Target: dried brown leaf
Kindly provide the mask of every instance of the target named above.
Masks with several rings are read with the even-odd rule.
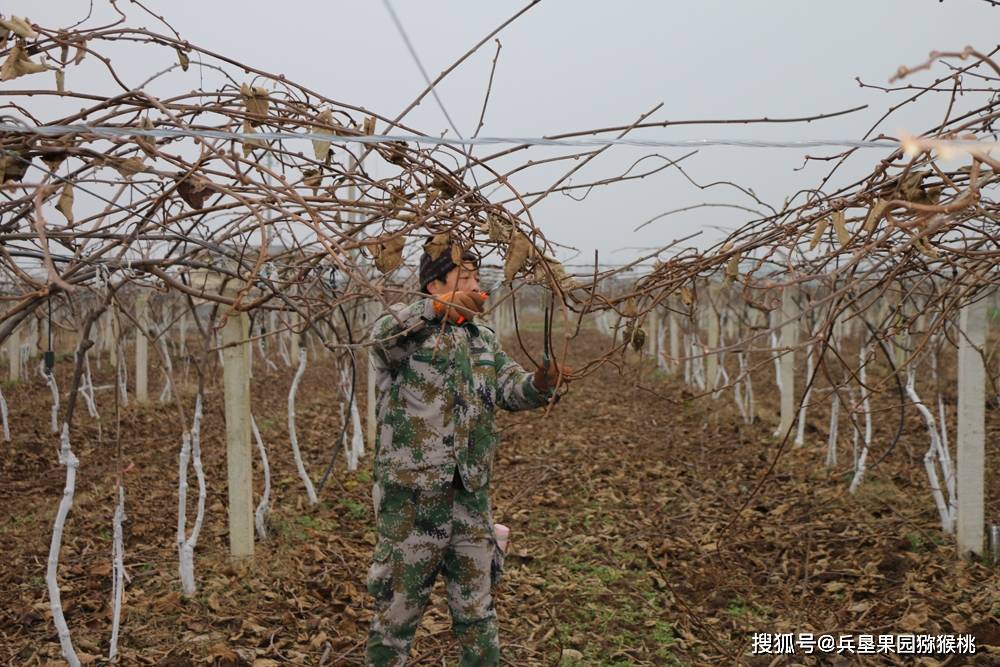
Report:
[[[731,282],[736,281],[739,277],[739,265],[742,257],[738,254],[734,254],[727,262],[726,271],[726,279]]]
[[[248,115],[256,121],[252,124],[259,124],[259,122],[267,118],[269,111],[269,92],[266,88],[258,86],[251,86],[245,83],[241,85],[240,93]]]
[[[0,26],[12,32],[23,39],[34,39],[38,37],[38,33],[33,28],[29,20],[22,17],[12,16],[7,19],[0,18]]]
[[[16,151],[11,151],[0,157],[0,182],[16,181],[20,182],[24,176],[30,164],[30,159],[20,152]]]
[[[887,206],[887,202],[880,199],[876,199],[870,208],[863,224],[863,228],[865,232],[869,233],[873,232],[883,216]]]
[[[512,226],[506,222],[498,215],[490,213],[487,218],[487,233],[490,241],[496,243],[507,242],[510,237]]]
[[[148,167],[141,158],[137,157],[129,157],[131,158],[119,159],[114,160],[111,165],[123,178],[128,179],[138,173],[148,171]]]
[[[203,178],[195,176],[190,176],[177,184],[177,193],[188,205],[197,210],[203,208],[205,201],[213,190],[210,182]]]
[[[430,256],[432,260],[436,260],[442,252],[449,248],[450,243],[448,233],[441,233],[434,236],[424,244],[424,249]]]
[[[73,208],[74,196],[72,183],[66,182],[63,188],[56,207],[71,226],[74,222],[72,206]]]
[[[831,221],[833,225],[839,242],[842,247],[846,246],[850,239],[850,235],[846,227],[844,211],[840,210],[833,213],[831,217]]]
[[[325,161],[329,154],[331,142],[326,140],[321,140],[313,139],[312,143],[316,160]],[[317,116],[317,120],[324,125],[328,126],[333,124],[333,117],[331,109],[325,107]],[[314,126],[314,131],[319,133],[328,134],[332,131],[327,127]]]
[[[248,157],[256,148],[266,148],[266,144],[262,139],[256,138],[245,138],[243,141],[243,152],[245,157]],[[244,120],[242,129],[243,135],[251,135],[256,134],[252,124],[249,120]]]
[[[324,174],[321,169],[303,169],[302,172],[304,185],[312,188],[315,190],[321,187]]]
[[[809,249],[812,250],[818,245],[829,224],[829,217],[823,217],[818,222],[810,242]]]
[[[522,232],[512,232],[512,239],[508,246],[504,267],[504,273],[505,281],[509,283],[517,273],[525,264],[534,247],[530,240]]]
[[[44,65],[31,61],[26,55],[21,42],[16,42],[9,52],[8,56],[0,67],[0,81],[8,81],[26,75],[43,72],[49,69]]]
[[[156,153],[156,146],[155,142],[151,137],[143,135],[134,135],[133,139],[145,153],[151,157],[155,157]],[[145,130],[151,130],[155,127],[149,118],[144,116],[140,121],[140,127]]]
[[[376,268],[383,273],[388,273],[399,267],[402,263],[402,252],[405,246],[405,236],[401,235],[395,236],[387,235],[380,238],[380,243],[374,247],[374,252],[375,256],[374,261]]]

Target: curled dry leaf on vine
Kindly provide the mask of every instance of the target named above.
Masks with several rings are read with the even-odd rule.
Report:
[[[534,272],[533,278],[530,282],[537,284],[546,285],[550,283],[550,273],[552,278],[558,286],[563,292],[569,292],[582,287],[579,281],[574,277],[568,273],[565,267],[562,263],[551,257],[545,256],[542,262],[537,263]]]
[[[831,220],[839,243],[841,247],[845,247],[848,243],[850,239],[850,234],[847,229],[846,224],[845,215],[843,210],[839,210],[831,213]]]
[[[63,186],[56,208],[65,218],[68,224],[72,225],[74,221],[73,212],[74,195],[73,191],[73,187],[71,183],[67,181]]]
[[[629,319],[626,323],[623,332],[625,342],[637,351],[641,350],[645,344],[646,340],[646,334],[644,330],[635,319]]]
[[[741,260],[741,255],[738,253],[732,256],[727,263],[726,270],[726,278],[727,282],[735,282],[739,277],[739,268]]]
[[[491,212],[487,216],[485,227],[489,241],[495,243],[504,243],[510,241],[511,231],[514,226],[495,213]]]
[[[4,149],[4,154],[0,155],[0,182],[16,181],[20,183],[27,171],[30,161],[25,152],[20,151],[16,149]]]
[[[320,124],[313,127],[314,131],[318,133],[329,134],[330,130],[327,128],[333,124],[333,114],[331,108],[324,108],[317,116],[317,120]],[[327,140],[317,139],[313,139],[312,144],[316,159],[320,161],[326,161],[330,152],[331,142]]]
[[[263,139],[247,136],[245,136],[242,142],[244,157],[249,157],[253,150],[258,149],[267,149],[267,144]],[[244,119],[242,126],[242,133],[245,135],[252,135],[257,133],[249,119]]]
[[[199,209],[203,208],[206,199],[214,190],[213,185],[207,179],[197,176],[190,176],[177,183],[177,193],[186,203],[194,209]]]
[[[443,252],[449,249],[451,242],[448,233],[440,233],[434,235],[425,243],[423,247],[432,260],[437,260]]]
[[[369,246],[370,251],[372,252],[376,268],[384,274],[388,273],[401,266],[403,262],[402,253],[405,246],[405,236],[401,234],[394,235],[388,234],[380,238],[377,244]]]
[[[150,169],[142,159],[138,157],[130,157],[128,158],[108,158],[105,163],[116,170],[124,179],[129,180],[137,174],[149,171]]]
[[[12,16],[8,18],[0,17],[0,28],[3,32],[0,35],[0,39],[6,40],[9,33],[13,33],[23,39],[36,39],[39,35],[34,29],[28,19],[23,17]]]
[[[322,169],[317,168],[313,169],[303,169],[302,172],[304,185],[313,189],[315,195],[315,191],[321,187],[324,175]]]
[[[22,42],[18,39],[0,67],[0,81],[8,81],[26,75],[44,72],[49,69],[46,65],[32,61],[27,55]]]
[[[143,151],[148,156],[155,159],[157,156],[157,149],[155,140],[148,136],[144,135],[135,135],[132,139]],[[144,130],[154,130],[154,125],[148,116],[143,116],[140,121],[140,127]]]
[[[884,215],[886,211],[888,204],[885,200],[880,199],[876,199],[870,207],[863,224],[863,230],[867,233],[873,232]]]
[[[246,83],[241,84],[240,92],[247,114],[250,118],[251,125],[257,125],[268,117],[270,103],[269,92],[267,88],[260,86],[253,86]]]
[[[529,259],[534,256],[537,251],[535,247],[525,234],[519,231],[513,231],[511,240],[508,244],[504,267],[504,275],[505,281],[509,283],[525,265]]]

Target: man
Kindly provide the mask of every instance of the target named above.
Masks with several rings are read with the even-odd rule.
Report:
[[[479,291],[476,256],[466,253],[457,267],[446,250],[435,259],[425,252],[420,261],[420,288],[428,296],[375,322],[372,333],[379,428],[375,446],[373,499],[376,513],[377,539],[367,583],[376,604],[367,642],[367,664],[380,667],[405,665],[410,646],[439,571],[444,575],[453,628],[462,650],[461,666],[498,665],[500,653],[492,590],[497,581],[502,560],[494,531],[489,491],[494,453],[499,440],[494,419],[494,409],[521,410],[545,406],[552,397],[561,368],[554,364],[530,374],[504,353],[493,330],[472,321],[483,309],[485,295]]]

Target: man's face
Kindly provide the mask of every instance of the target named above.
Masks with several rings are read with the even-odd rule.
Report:
[[[433,295],[443,294],[455,291],[479,291],[478,274],[478,270],[474,264],[470,262],[464,262],[461,266],[457,266],[448,273],[443,280],[434,280],[429,283],[427,289]]]

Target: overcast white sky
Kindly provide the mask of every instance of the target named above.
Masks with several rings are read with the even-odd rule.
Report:
[[[860,89],[854,77],[883,85],[900,64],[919,64],[931,50],[959,50],[968,44],[986,52],[997,44],[1000,10],[981,0],[840,0],[822,3],[790,0],[604,2],[543,0],[498,37],[503,45],[482,136],[532,136],[629,123],[661,101],[665,106],[649,120],[808,115],[869,103],[869,110],[809,125],[680,127],[645,132],[643,138],[752,138],[785,139],[859,138],[899,95]],[[186,40],[257,67],[284,75],[336,99],[394,117],[425,85],[382,1],[359,2],[188,0],[147,0],[147,6],[164,15]],[[701,209],[672,216],[633,234],[632,228],[658,213],[706,201],[748,204],[724,189],[702,194],[675,172],[667,171],[642,181],[597,190],[580,203],[557,195],[535,208],[536,221],[548,237],[579,249],[581,262],[591,262],[596,247],[605,262],[621,262],[637,254],[628,248],[658,246],[702,228],[701,245],[719,237],[712,225],[736,226],[751,216],[733,209]],[[471,2],[460,0],[396,0],[392,3],[432,78],[525,3],[519,2]],[[794,190],[816,185],[829,165],[823,162],[799,172],[804,150],[707,148],[684,164],[694,178],[704,181],[727,179],[749,187],[777,207]],[[439,93],[460,131],[469,136],[475,129],[495,48],[491,43],[443,82]],[[86,0],[7,0],[2,10],[50,27],[68,25],[87,13]],[[881,129],[891,134],[903,129],[919,131],[943,118],[946,99],[939,98],[903,112]],[[649,150],[612,148],[575,177],[577,182],[615,175]],[[172,54],[137,50],[143,57],[115,59],[130,86],[172,63]],[[430,96],[406,121],[429,134],[439,134],[448,124]],[[885,152],[867,149],[850,164],[839,183],[866,173]],[[526,175],[514,183],[522,190],[546,188],[566,167]],[[166,31],[128,2],[119,2],[134,24]],[[163,84],[182,90],[198,86],[194,69]],[[96,0],[95,16],[112,16],[104,0]],[[675,158],[687,151],[671,148],[660,153]],[[81,91],[84,87],[67,73],[68,86]],[[104,78],[94,78],[94,86],[107,86]]]

